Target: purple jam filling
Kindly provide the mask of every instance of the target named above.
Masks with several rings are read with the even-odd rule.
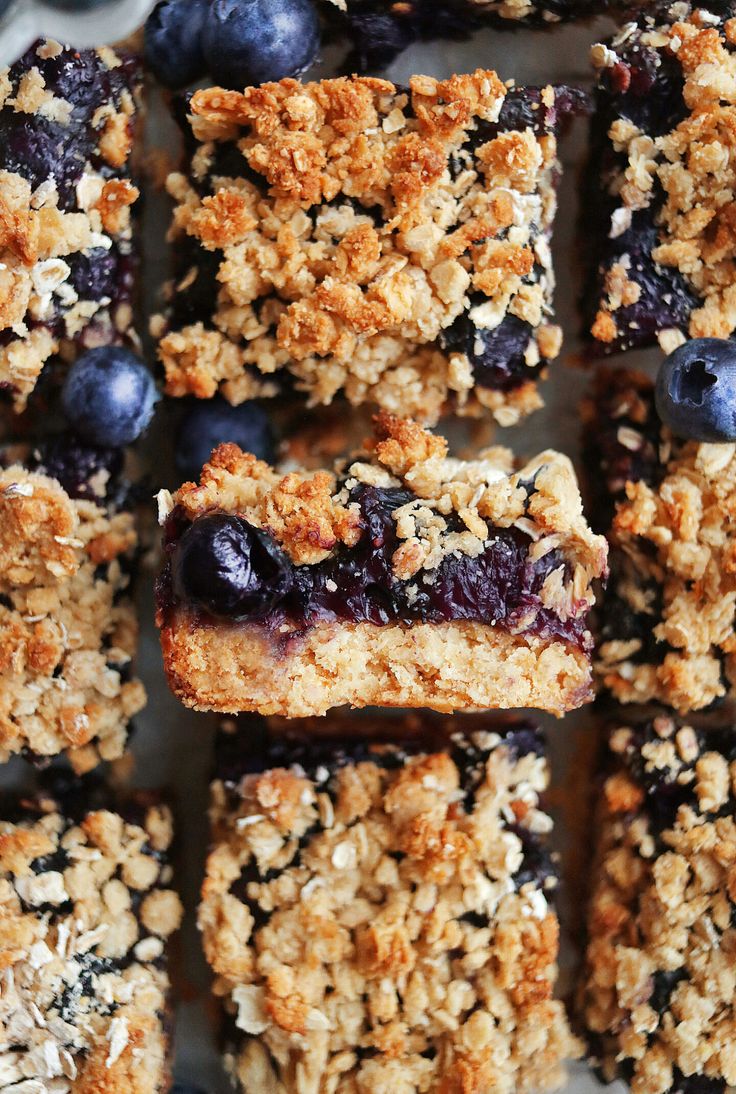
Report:
[[[447,622],[465,620],[500,626],[505,631],[522,632],[587,648],[589,640],[581,605],[573,617],[565,620],[541,603],[541,589],[549,573],[562,567],[568,577],[568,566],[558,549],[533,562],[528,555],[533,540],[518,528],[491,528],[487,545],[479,556],[448,554],[434,571],[422,571],[409,581],[396,580],[390,564],[398,544],[392,512],[415,497],[401,488],[384,489],[361,485],[352,492],[349,500],[359,506],[364,533],[354,548],[340,547],[327,559],[314,565],[294,565],[269,535],[228,514],[208,514],[189,525],[176,510],[167,521],[166,548],[169,560],[158,586],[159,606],[164,613],[179,602],[191,606],[206,617],[258,622],[276,632],[283,623],[298,631],[324,621],[368,622],[379,625]]]

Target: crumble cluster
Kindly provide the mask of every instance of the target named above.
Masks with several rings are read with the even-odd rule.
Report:
[[[130,211],[140,193],[131,180],[130,164],[135,126],[142,90],[138,64],[130,57],[118,55],[109,47],[79,52],[47,38],[36,43],[17,63],[0,71],[0,386],[11,391],[17,410],[22,410],[47,360],[57,355],[68,361],[81,349],[112,342],[136,342],[133,329],[134,261]]]
[[[609,43],[593,46],[592,59],[600,75],[603,116],[611,121],[601,165],[611,205],[601,299],[591,332],[600,343],[618,349],[657,338],[667,353],[688,337],[729,337],[736,328],[736,268],[734,256],[734,210],[736,198],[736,165],[731,134],[736,120],[736,23],[727,4],[711,9],[679,2],[647,6],[636,23],[627,23]],[[636,250],[636,236],[647,241],[641,253]]]
[[[607,1081],[619,1076],[630,1082],[632,1094],[661,1094],[729,1089],[736,1084],[736,1047],[732,1038],[736,1013],[736,980],[734,973],[736,882],[736,753],[733,728],[700,730],[662,714],[644,725],[615,728],[610,737],[612,765],[600,799],[600,824],[594,872],[595,886],[589,914],[589,939],[580,996],[582,1016],[591,1038],[591,1047]]]
[[[619,702],[658,701],[683,712],[701,709],[727,694],[736,678],[734,627],[736,620],[736,543],[731,520],[736,508],[736,445],[682,442],[658,424],[651,383],[645,377],[622,372],[615,381],[607,370],[599,378],[599,401],[587,411],[592,442],[612,494],[607,500],[616,502],[609,533],[612,576],[603,610],[603,624],[597,667],[603,683]]]
[[[219,389],[231,403],[277,392],[278,373],[287,368],[313,404],[327,404],[341,390],[354,405],[368,401],[433,423],[449,399],[461,412],[488,406],[507,425],[541,404],[533,380],[542,365],[559,352],[561,333],[549,320],[553,277],[548,241],[555,210],[554,182],[557,176],[555,88],[536,89],[519,121],[499,122],[509,90],[491,70],[441,80],[415,75],[407,91],[376,78],[342,78],[304,84],[290,79],[237,92],[212,87],[191,97],[189,122],[194,140],[189,176],[172,174],[167,185],[176,203],[172,233],[177,242],[181,270],[168,318],[153,321],[170,394],[210,397]],[[506,353],[521,353],[520,379],[483,387],[464,346],[477,353],[496,336],[499,344],[489,355],[504,371]],[[448,332],[456,320],[466,325],[453,341]]]
[[[43,758],[65,752],[76,771],[87,771],[102,759],[119,758],[124,749],[129,721],[145,704],[144,686],[131,674],[131,661],[136,649],[138,628],[134,606],[127,592],[137,544],[133,515],[105,501],[106,481],[103,473],[89,487],[98,489],[96,498],[72,498],[55,479],[15,463],[0,469],[0,761],[21,750]]]
[[[213,849],[208,859],[199,917],[207,957],[216,975],[214,989],[230,1017],[229,1066],[241,1090],[273,1090],[292,1077],[323,1091],[496,1089],[503,1092],[555,1089],[564,1083],[563,1059],[579,1052],[560,1003],[552,998],[558,942],[558,920],[549,902],[557,881],[543,845],[552,823],[539,803],[548,778],[541,740],[528,725],[518,741],[489,721],[490,728],[453,736],[434,752],[423,750],[421,734],[408,744],[363,744],[355,753],[320,739],[276,750],[262,771],[241,774],[230,766],[212,788]]]
[[[154,1094],[169,1089],[168,979],[164,957],[165,941],[178,926],[183,912],[177,895],[169,888],[172,873],[166,859],[173,831],[169,810],[147,793],[124,804],[95,789],[88,805],[82,783],[67,786],[68,799],[44,792],[31,800],[0,800],[0,985],[0,1085],[5,1089],[73,1094]]]
[[[270,532],[297,565],[318,564],[341,545],[354,546],[365,533],[357,504],[350,502],[350,491],[360,483],[385,488],[405,486],[416,496],[392,513],[399,545],[392,558],[393,573],[398,580],[409,580],[422,571],[434,571],[445,556],[454,552],[474,557],[482,553],[492,527],[517,527],[531,537],[530,558],[534,561],[562,546],[571,573],[555,570],[541,594],[543,603],[565,617],[587,598],[592,602],[591,581],[606,569],[605,539],[592,533],[585,520],[574,471],[567,457],[551,451],[542,453],[519,470],[513,471],[513,454],[500,446],[481,452],[476,460],[464,461],[447,455],[447,441],[410,421],[383,413],[375,419],[374,437],[365,442],[362,457],[338,466],[336,472],[289,472],[285,476],[234,445],[219,446],[202,472],[200,484],[185,483],[170,500],[164,498],[164,512],[174,503],[189,521],[215,509],[239,513],[249,522]],[[458,516],[463,530],[451,531],[451,517]]]

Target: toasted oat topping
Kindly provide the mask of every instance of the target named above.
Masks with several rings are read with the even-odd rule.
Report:
[[[140,192],[132,182],[129,162],[136,116],[140,107],[141,81],[135,62],[108,49],[77,51],[48,40],[39,40],[17,63],[0,71],[0,334],[0,385],[11,390],[17,410],[22,410],[45,364],[55,354],[69,361],[80,348],[135,339],[132,323],[134,257],[130,211]]]
[[[606,473],[609,488],[618,498],[609,533],[612,556],[612,577],[604,606],[604,628],[598,652],[598,670],[605,686],[622,702],[660,701],[682,712],[703,708],[727,693],[736,677],[734,630],[736,619],[736,544],[731,521],[736,503],[736,447],[732,444],[704,444],[679,440],[658,424],[650,382],[644,376],[624,374],[618,384],[617,402],[624,416],[612,419],[605,373],[601,379],[598,415],[591,421],[592,437],[604,470],[616,469],[613,477]],[[626,406],[639,418],[626,418]]]
[[[103,482],[98,500],[72,499],[55,480],[16,463],[0,470],[0,760],[24,750],[43,758],[65,752],[77,771],[86,771],[101,760],[120,757],[125,745],[129,720],[145,705],[145,691],[130,669],[137,642],[137,623],[134,606],[126,591],[137,543],[133,515],[105,503]]]
[[[653,327],[667,353],[684,337],[729,337],[736,328],[736,266],[734,262],[734,203],[736,199],[736,165],[731,134],[736,120],[736,36],[727,5],[716,12],[684,2],[653,5],[653,14],[644,10],[636,23],[628,23],[609,43],[594,45],[591,56],[604,84],[603,98],[612,97],[606,111],[615,115],[608,133],[608,172],[603,181],[613,201],[609,237],[633,239],[653,222],[658,230],[654,245],[639,256],[624,246],[605,268],[600,307],[592,328],[593,336],[604,344],[642,341],[641,322],[628,311],[646,287],[653,266],[674,270],[692,295],[692,306],[673,307],[671,299],[679,291],[675,280],[662,286],[666,314],[682,311],[682,322],[670,327],[658,320],[657,313],[663,302],[651,299],[652,315],[643,317],[648,327]],[[650,82],[643,94],[655,101],[651,111],[639,104],[644,80]],[[634,80],[637,90],[626,96]]]
[[[594,873],[595,885],[588,920],[589,940],[580,994],[581,1012],[591,1038],[591,1050],[607,1081],[619,1076],[629,1080],[633,1094],[666,1094],[674,1090],[706,1089],[688,1076],[706,1076],[717,1090],[736,1085],[736,1049],[733,1038],[736,1003],[734,972],[734,909],[736,905],[736,755],[732,728],[700,730],[662,714],[647,724],[615,728],[610,737],[612,767],[600,797],[600,825]]]
[[[493,730],[453,736],[442,750],[425,753],[419,745],[362,745],[356,757],[324,742],[292,751],[300,761],[241,776],[231,772],[212,786],[213,848],[209,856],[199,916],[207,957],[216,975],[214,988],[231,1016],[229,1066],[241,1089],[268,1089],[296,1074],[294,1090],[399,1090],[406,1092],[496,1088],[506,1092],[557,1088],[564,1080],[563,1059],[577,1052],[560,1003],[552,999],[559,924],[549,901],[557,880],[542,848],[552,823],[539,804],[548,777],[540,740],[529,730],[524,744]]]
[[[90,791],[92,805],[85,807],[87,789],[81,784],[68,788],[72,801],[43,794],[32,800],[0,801],[0,1086],[21,1092],[155,1094],[169,1087],[167,1014],[169,985],[164,958],[165,939],[178,927],[182,912],[178,896],[170,889],[171,869],[166,860],[172,832],[170,811],[148,794],[128,804],[116,804],[109,792]]]
[[[408,488],[415,497],[392,514],[400,543],[393,557],[394,576],[406,580],[421,570],[434,570],[447,553],[480,554],[493,528],[517,527],[532,538],[531,557],[541,560],[548,551],[561,547],[572,568],[567,590],[549,588],[550,598],[571,596],[579,607],[590,593],[590,580],[605,571],[605,539],[592,534],[585,520],[574,472],[566,456],[547,450],[515,472],[512,452],[499,446],[481,452],[475,461],[463,461],[448,455],[447,441],[410,421],[383,414],[375,418],[375,431],[357,458],[338,464],[333,472],[289,472],[286,476],[230,443],[219,447],[203,470],[199,484],[185,483],[169,502],[189,521],[211,511],[236,512],[273,535],[295,563],[308,565],[322,561],[341,545],[353,546],[365,532],[357,505],[350,500],[352,490],[360,484]],[[454,529],[459,519],[462,531]]]
[[[341,78],[305,84],[289,79],[240,92],[211,88],[193,94],[189,122],[195,142],[188,175],[172,174],[167,185],[176,203],[172,233],[178,247],[180,276],[173,288],[168,325],[160,317],[153,323],[170,394],[209,397],[219,389],[232,403],[277,391],[278,372],[287,368],[313,404],[328,403],[341,390],[352,403],[376,402],[384,408],[434,421],[450,398],[464,411],[486,404],[507,425],[540,403],[531,382],[542,363],[559,352],[560,332],[549,320],[553,280],[548,240],[555,209],[556,144],[555,89],[545,87],[529,105],[529,114],[540,119],[538,127],[502,128],[499,118],[508,90],[493,71],[478,71],[443,81],[415,75],[406,90],[376,78]],[[480,341],[509,317],[527,331],[522,348],[529,375],[501,390],[477,383],[468,354],[445,335],[460,317]]]

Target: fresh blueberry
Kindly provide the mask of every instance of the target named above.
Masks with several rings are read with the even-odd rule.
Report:
[[[204,76],[206,72],[206,64],[202,46],[203,27],[210,0],[161,0],[148,17],[145,27],[145,57],[148,65],[159,81],[169,88],[178,89]]]
[[[13,0],[0,0],[0,18],[10,6]]]
[[[175,456],[177,469],[183,478],[196,480],[203,465],[208,461],[213,449],[223,443],[230,442],[268,462],[272,462],[275,454],[274,438],[267,414],[261,407],[250,401],[235,407],[219,396],[212,399],[196,403],[185,415],[178,430]]]
[[[213,78],[225,86],[240,89],[250,85],[279,80],[285,77],[298,75],[311,65],[317,54],[320,42],[319,22],[312,0],[213,0],[205,18],[203,42],[205,56]]]
[[[711,338],[703,338],[689,341],[680,346],[665,358],[660,368],[655,389],[656,407],[662,421],[678,436],[703,442],[736,442],[736,345],[733,341]]]
[[[291,562],[275,541],[241,517],[220,513],[214,513],[199,518],[183,534],[175,550],[172,563],[174,592],[179,600],[193,603],[213,615],[233,619],[264,617],[292,589],[293,569]]]
[[[150,422],[157,396],[153,377],[141,360],[124,347],[105,346],[87,350],[69,369],[61,394],[62,407],[69,423],[77,434],[89,443],[112,447],[124,446],[137,438]]]

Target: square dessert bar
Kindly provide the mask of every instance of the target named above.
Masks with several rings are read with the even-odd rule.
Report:
[[[130,485],[125,480],[121,451],[88,447],[65,435],[35,447],[25,444],[0,448],[0,761],[19,751],[38,761],[65,752],[76,771],[86,771],[102,759],[119,758],[125,747],[129,721],[145,704],[144,688],[131,671],[137,643],[137,621],[129,585],[136,566],[137,540]]]
[[[602,792],[593,876],[594,886],[588,920],[589,939],[580,988],[580,1012],[590,1038],[590,1053],[607,1081],[622,1077],[634,1094],[719,1094],[736,1086],[736,985],[734,955],[736,940],[736,735],[733,727],[698,729],[661,713],[648,721],[616,727],[610,735],[610,761]]]
[[[324,14],[329,28],[346,32],[354,48],[349,59],[357,63],[360,71],[384,67],[399,53],[417,40],[462,37],[489,23],[496,28],[526,26],[542,27],[555,25],[563,21],[603,14],[613,5],[606,0],[325,0]]]
[[[3,1090],[60,1094],[162,1094],[170,1089],[169,1048],[171,1021],[165,942],[179,924],[182,912],[178,896],[172,889],[168,852],[172,836],[171,813],[152,792],[136,792],[124,798],[97,782],[67,781],[56,786],[49,779],[49,786],[28,799],[0,797],[0,887],[2,910],[0,937],[0,1084]]]
[[[131,157],[142,89],[142,76],[137,59],[105,47],[95,50],[76,50],[47,39],[37,41],[15,64],[0,71],[0,390],[7,392],[21,410],[47,361],[69,361],[83,348],[110,343],[136,343],[132,325],[136,275],[130,209],[139,194],[131,179]]]
[[[594,396],[586,408],[589,461],[599,489],[597,527],[608,527],[611,552],[611,575],[603,605],[597,667],[604,685],[617,700],[624,703],[658,701],[683,712],[704,708],[730,691],[736,678],[736,534],[732,517],[736,506],[736,445],[680,441],[659,423],[650,380],[637,373],[601,371]]]
[[[592,333],[602,350],[614,352],[659,341],[667,353],[685,337],[729,337],[736,328],[736,275],[732,223],[736,189],[731,134],[736,116],[735,52],[736,24],[730,3],[692,4],[677,2],[642,5],[640,14],[607,43],[593,46],[592,57],[598,72],[598,106],[592,123],[593,153],[590,178],[596,180],[587,195],[593,263],[598,273],[592,279]]]
[[[178,272],[167,317],[153,321],[170,395],[210,397],[219,389],[233,404],[293,384],[314,404],[328,404],[339,391],[353,404],[369,403],[432,423],[447,405],[469,414],[488,408],[506,425],[540,405],[536,381],[560,348],[561,330],[550,321],[553,275],[549,245],[560,169],[555,149],[560,118],[580,105],[583,93],[567,88],[517,88],[503,84],[493,71],[480,71],[442,81],[415,75],[406,89],[377,78],[340,78],[305,84],[289,79],[239,92],[213,88],[196,92],[190,99],[187,132],[190,171],[169,177],[168,188],[176,203],[172,228]]]
[[[353,1091],[475,1091],[524,1092],[557,1089],[565,1082],[563,1059],[579,1053],[561,1002],[554,999],[559,926],[552,902],[558,877],[546,843],[552,823],[539,800],[549,780],[541,735],[527,721],[483,715],[461,720],[422,717],[371,719],[381,741],[357,737],[356,718],[326,724],[334,737],[299,736],[299,728],[263,739],[246,719],[222,738],[212,796],[212,840],[199,914],[206,955],[215,973],[214,992],[224,1000],[228,1066],[240,1090],[346,1094]]]
[[[593,535],[585,522],[573,468],[566,457],[548,450],[515,472],[510,451],[497,447],[468,462],[448,457],[446,441],[413,423],[384,414],[376,419],[375,435],[356,459],[339,464],[335,471],[281,473],[231,444],[219,447],[203,470],[200,485],[189,483],[162,501],[166,563],[158,585],[158,615],[166,669],[172,689],[189,706],[232,713],[245,709],[290,717],[319,714],[338,704],[423,707],[444,711],[475,708],[538,707],[559,714],[590,699],[590,638],[585,619],[594,600],[592,582],[606,571],[605,537]]]

